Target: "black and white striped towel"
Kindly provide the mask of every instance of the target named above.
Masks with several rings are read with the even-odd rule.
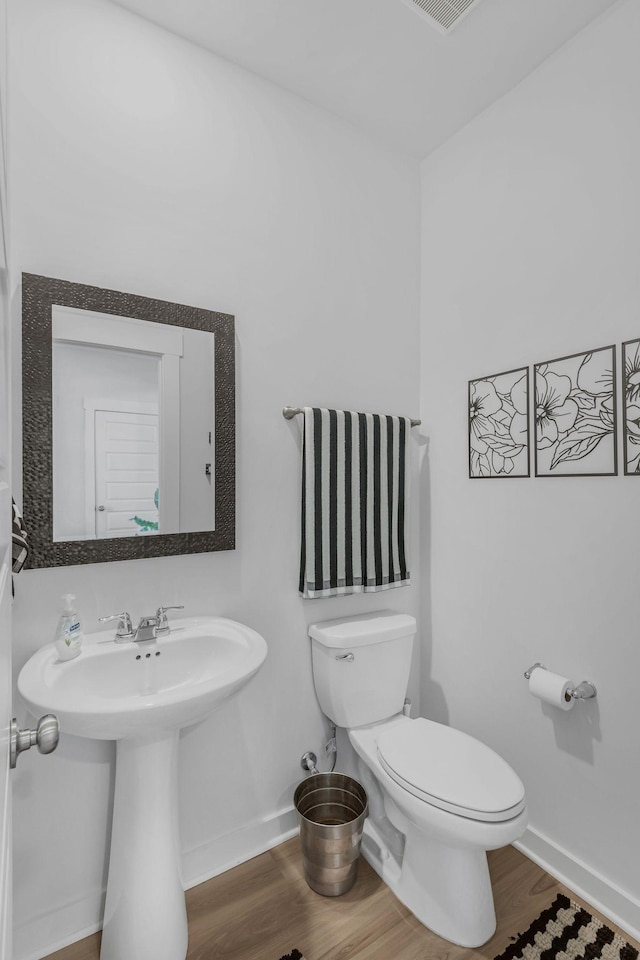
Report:
[[[406,552],[409,511],[409,442],[410,420],[406,418],[306,407],[304,411],[302,495],[302,530],[300,592],[305,599],[384,590],[410,584]]]

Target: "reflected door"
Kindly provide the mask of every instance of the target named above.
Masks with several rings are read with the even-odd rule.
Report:
[[[158,415],[149,413],[96,410],[94,441],[95,465],[95,536],[99,538],[155,534],[159,532],[159,430]]]

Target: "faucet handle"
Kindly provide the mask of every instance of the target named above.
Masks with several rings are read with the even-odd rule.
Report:
[[[156,612],[156,617],[158,622],[157,629],[157,634],[161,635],[169,633],[170,629],[167,614],[167,610],[179,610],[184,609],[184,605],[174,605],[172,606],[159,606]]]
[[[115,638],[116,642],[132,640],[134,636],[132,621],[129,613],[125,611],[119,614],[98,618],[99,622],[109,622],[117,619],[119,621],[116,630]]]

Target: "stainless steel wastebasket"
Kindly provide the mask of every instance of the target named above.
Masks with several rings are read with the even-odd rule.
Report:
[[[294,795],[294,803],[299,821],[305,879],[313,890],[324,896],[338,896],[348,891],[355,884],[364,822],[368,814],[368,802],[366,792],[359,782],[345,775],[336,773],[314,774],[299,784]]]

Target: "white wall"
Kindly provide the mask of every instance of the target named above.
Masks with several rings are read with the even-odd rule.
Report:
[[[9,414],[10,408],[10,392],[9,388],[11,364],[10,319],[10,292],[6,252],[8,236],[6,165],[6,119],[7,67],[6,0],[0,0],[0,375],[2,382],[0,389],[0,454],[2,461],[0,468],[0,505],[2,520],[0,534],[2,555],[8,557],[10,533],[9,508],[8,500],[11,493],[10,461],[11,443]],[[5,733],[1,753],[2,774],[0,786],[0,956],[10,956],[12,940],[11,919],[12,900],[11,881],[11,837],[10,833],[11,803],[11,772],[9,766],[9,744]],[[0,677],[0,707],[5,731],[11,716],[12,695],[11,680],[11,604],[7,581],[0,605]]]
[[[619,4],[423,163],[422,416],[431,440],[422,475],[423,509],[432,508],[422,573],[431,579],[423,607],[423,710],[483,738],[512,762],[526,784],[533,832],[525,841],[529,850],[623,919],[628,929],[640,931],[640,887],[636,860],[640,782],[637,681],[640,671],[637,606],[640,479],[630,477],[569,479],[467,480],[467,380],[640,336],[638,264],[640,260],[640,127],[638,120],[640,6],[632,1]],[[522,671],[539,659],[556,672],[597,683],[598,699],[564,714],[530,697]]]
[[[209,612],[242,620],[265,634],[269,658],[249,687],[206,722],[184,733],[181,744],[181,828],[186,880],[190,882],[241,859],[295,825],[290,806],[303,750],[320,750],[326,730],[314,698],[307,633],[308,622],[387,606],[415,613],[417,587],[372,596],[303,602],[297,595],[300,421],[285,422],[280,411],[285,404],[313,404],[415,415],[418,402],[419,268],[419,167],[372,142],[341,121],[101,0],[11,0],[11,126],[12,253],[15,275],[24,270],[236,314],[237,329],[238,546],[234,552],[26,572],[19,576],[15,606],[15,668],[54,633],[59,594],[73,591],[87,631],[100,616],[128,608],[135,618],[154,611],[158,603],[185,603],[186,613]],[[64,736],[55,756],[23,758],[15,776],[15,960],[44,953],[98,923],[114,772],[112,746]],[[414,582],[419,579],[417,542],[413,551]]]

